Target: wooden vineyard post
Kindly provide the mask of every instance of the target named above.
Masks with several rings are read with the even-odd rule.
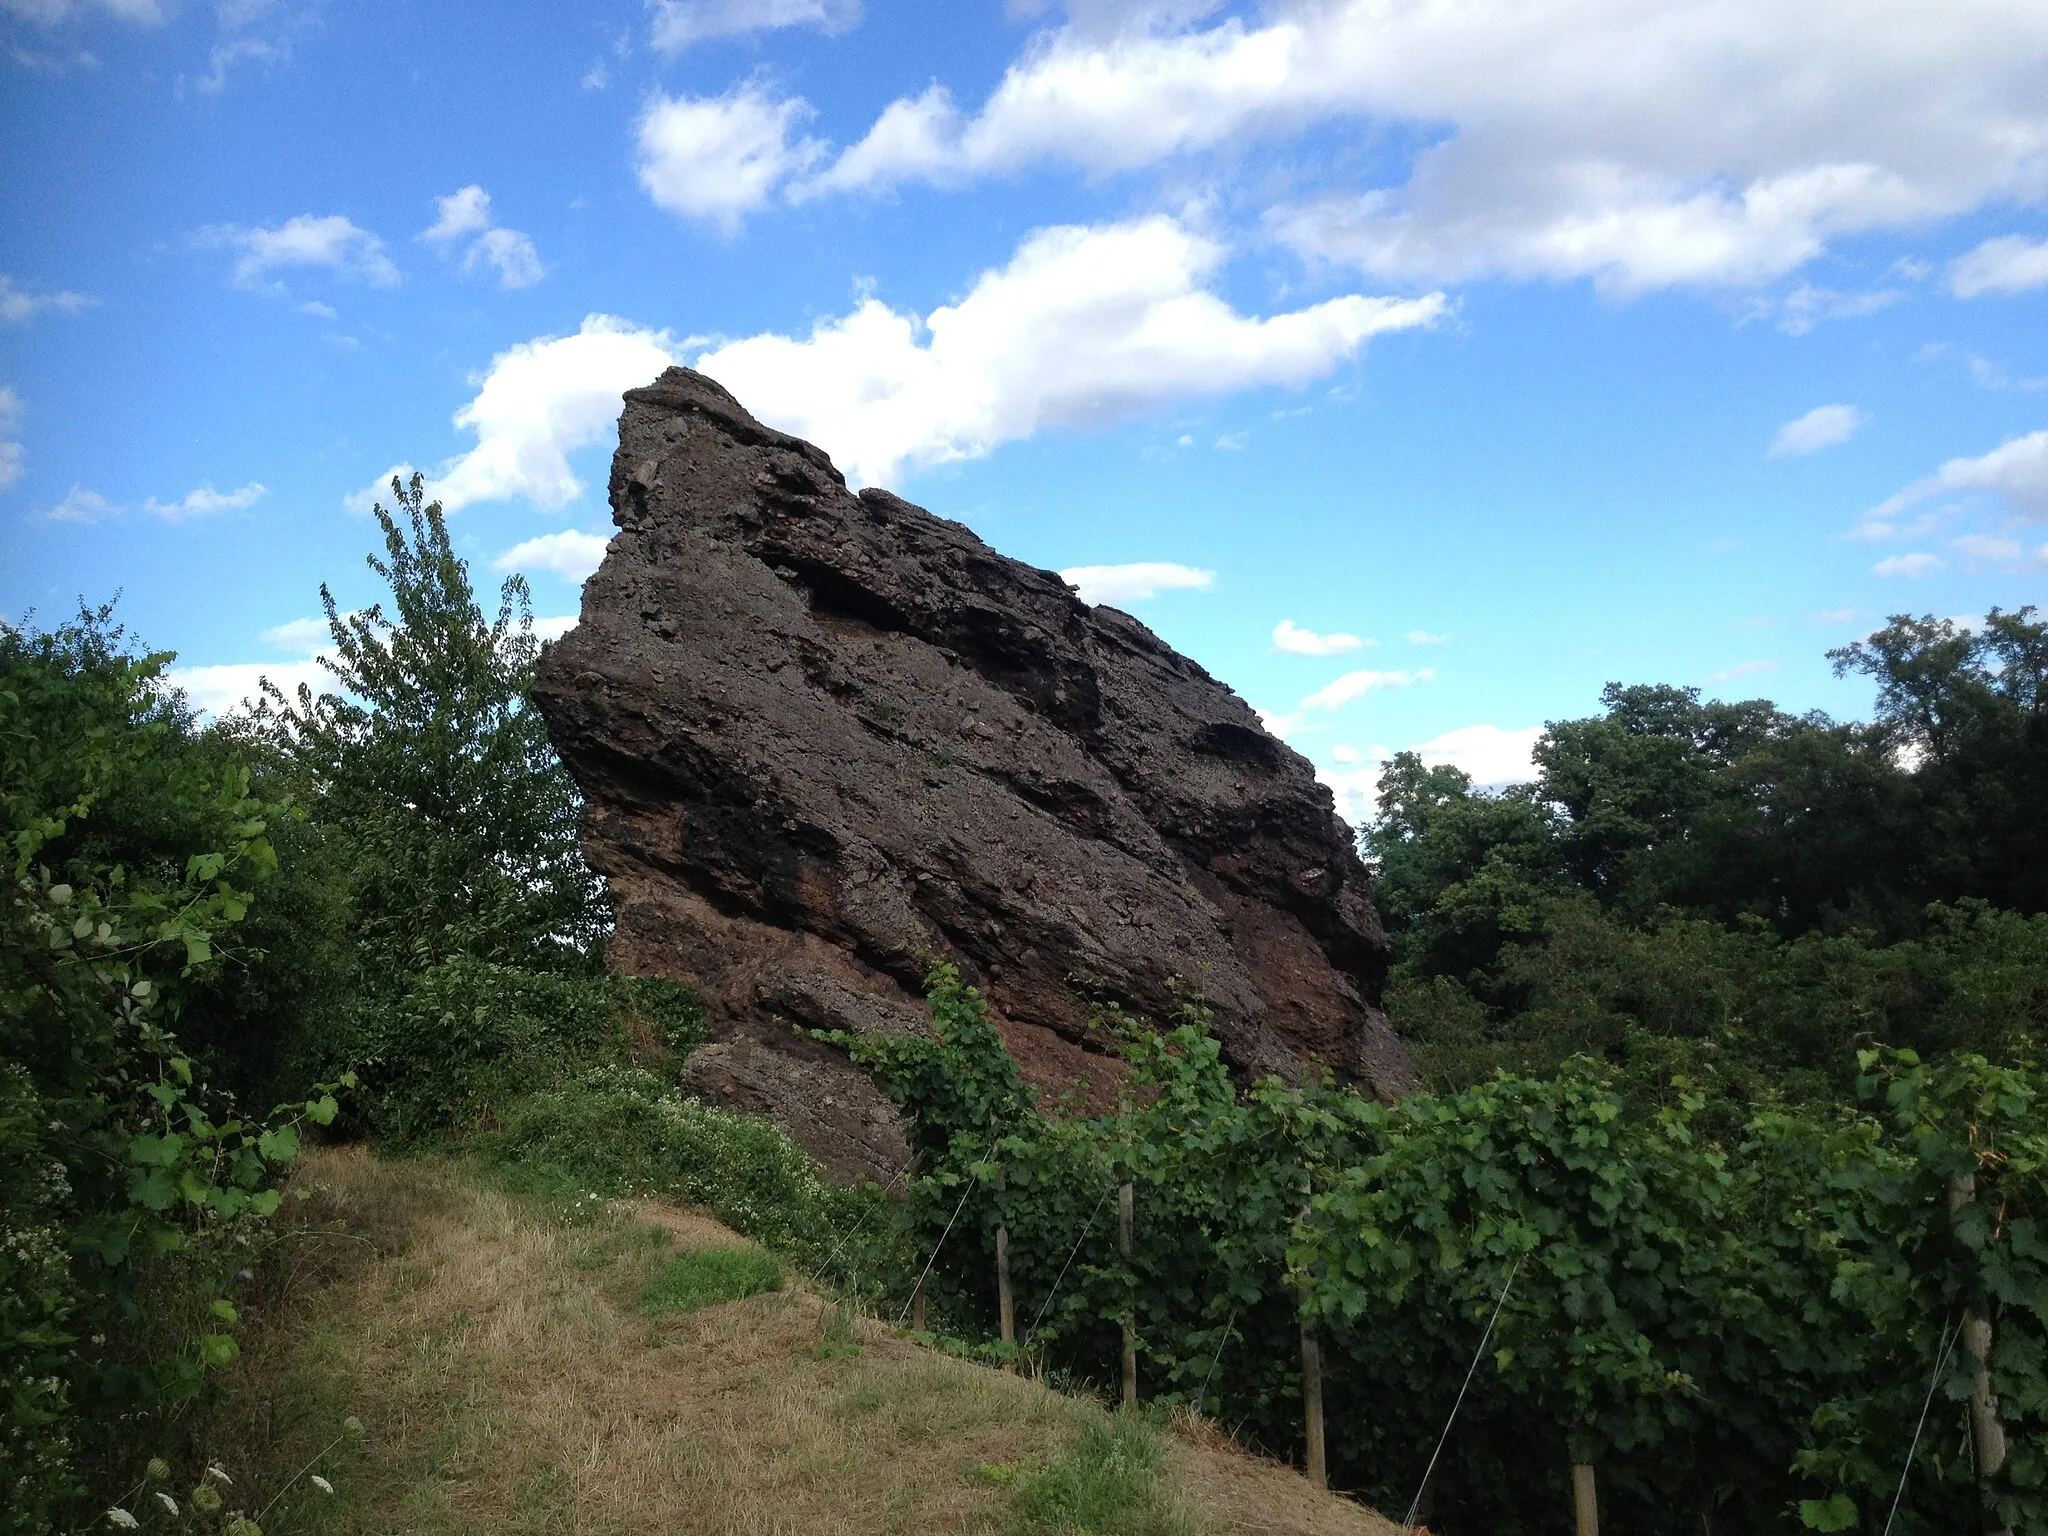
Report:
[[[1297,1277],[1298,1311],[1303,1374],[1302,1382],[1305,1446],[1305,1474],[1312,1486],[1327,1488],[1326,1453],[1319,1346],[1313,1330],[1307,1308],[1309,1289],[1308,1275],[1304,1272]],[[1297,1220],[1306,1223],[1310,1211],[1312,1188],[1309,1178],[1304,1174],[1302,1185],[1303,1204]]]
[[[1311,1484],[1319,1488],[1327,1487],[1322,1391],[1318,1344],[1305,1313],[1301,1320],[1301,1338],[1304,1414],[1306,1442],[1306,1475]]]
[[[1575,1536],[1599,1536],[1595,1470],[1591,1464],[1574,1463],[1571,1468],[1575,1518]]]
[[[1014,1305],[1008,1251],[1007,1224],[999,1224],[996,1231],[996,1258],[1001,1341],[1006,1345],[1013,1345],[1015,1341]],[[1006,1366],[1014,1363],[1006,1360]]]
[[[1129,1314],[1135,1296],[1127,1298],[1126,1316],[1122,1328],[1122,1402],[1125,1409],[1135,1409],[1137,1404],[1136,1340],[1134,1318]],[[1127,1272],[1134,1248],[1134,1185],[1126,1181],[1119,1188],[1119,1245]]]
[[[925,1306],[925,1279],[920,1276],[913,1294],[912,1307],[913,1330],[921,1335],[926,1329]]]
[[[2010,1457],[2008,1441],[1990,1370],[1994,1339],[1987,1307],[1981,1296],[1967,1304],[1960,1332],[1964,1352],[1969,1358],[1973,1381],[1969,1413],[1983,1531],[1989,1536],[2010,1536],[2010,1527],[1998,1519],[1994,1508],[1995,1486],[2005,1471]],[[1975,1175],[1962,1174],[1950,1179],[1948,1201],[1952,1221],[1964,1207],[1976,1202]]]

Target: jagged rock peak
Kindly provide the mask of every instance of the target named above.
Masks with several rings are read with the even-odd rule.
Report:
[[[874,488],[854,494],[820,448],[762,426],[711,379],[680,367],[627,394],[609,492],[618,534],[584,591],[581,623],[542,656],[535,696],[587,800],[583,845],[617,900],[614,966],[698,983],[720,1044],[692,1064],[703,1090],[777,1117],[840,1172],[895,1170],[903,1142],[883,1100],[843,1058],[798,1038],[793,1027],[917,1028],[924,1016],[919,979],[933,957],[950,958],[986,993],[1029,1077],[1053,1088],[1102,1074],[1089,1032],[1092,1005],[1106,1000],[1158,1021],[1195,995],[1211,1007],[1228,1058],[1244,1072],[1296,1075],[1318,1063],[1386,1097],[1413,1086],[1411,1062],[1376,1006],[1387,950],[1351,836],[1306,761],[1267,732],[1245,702],[1126,613],[1082,602],[1057,575],[999,555],[968,530]]]

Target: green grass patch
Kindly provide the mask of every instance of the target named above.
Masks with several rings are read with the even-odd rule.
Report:
[[[1022,1482],[1014,1507],[1014,1529],[1021,1533],[1056,1532],[1074,1536],[1193,1536],[1193,1525],[1175,1505],[1162,1474],[1163,1449],[1159,1432],[1140,1417],[1120,1414],[1113,1419],[1087,1422],[1074,1446]]]
[[[642,1292],[639,1301],[641,1311],[649,1316],[692,1311],[781,1288],[783,1276],[781,1266],[772,1256],[752,1247],[720,1246],[689,1250],[672,1260]]]

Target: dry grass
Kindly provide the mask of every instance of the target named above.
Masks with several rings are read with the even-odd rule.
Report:
[[[305,1164],[304,1234],[288,1240],[267,1289],[271,1306],[200,1435],[253,1489],[276,1488],[353,1414],[367,1429],[320,1464],[342,1491],[333,1502],[295,1490],[264,1523],[267,1531],[510,1533],[702,1532],[733,1536],[1002,1531],[1013,1493],[967,1480],[978,1463],[1040,1464],[1064,1448],[1094,1408],[1020,1379],[923,1350],[862,1319],[858,1356],[818,1349],[834,1314],[831,1305],[798,1286],[679,1316],[642,1317],[634,1296],[677,1246],[741,1240],[711,1219],[648,1202],[618,1205],[581,1224],[487,1188],[461,1166],[431,1161],[384,1163],[360,1153],[320,1153]],[[1179,1436],[1168,1461],[1182,1503],[1207,1529],[1385,1536],[1395,1527],[1219,1441]]]

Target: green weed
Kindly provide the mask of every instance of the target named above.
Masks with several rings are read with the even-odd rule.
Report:
[[[725,1246],[688,1250],[674,1259],[640,1294],[640,1311],[651,1316],[687,1312],[779,1289],[783,1279],[780,1263],[761,1250],[749,1247]]]
[[[1193,1524],[1174,1505],[1162,1474],[1162,1444],[1158,1432],[1140,1417],[1122,1415],[1085,1424],[1076,1445],[1023,1482],[1014,1505],[1014,1529],[1021,1533],[1058,1532],[1065,1536],[1192,1536]],[[1014,1470],[997,1464],[972,1469],[999,1486],[1005,1473],[1014,1478]]]

